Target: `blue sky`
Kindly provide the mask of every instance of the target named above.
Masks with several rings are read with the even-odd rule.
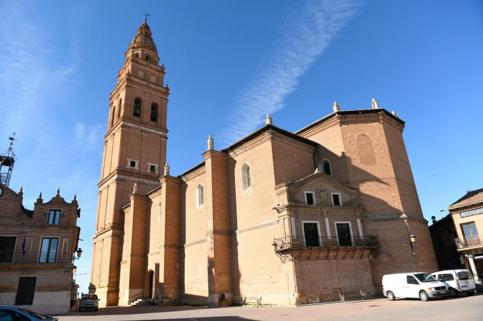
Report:
[[[107,121],[108,99],[128,45],[147,11],[151,14],[150,23],[162,62],[167,68],[166,81],[171,89],[168,113],[168,159],[173,173],[180,173],[199,162],[209,133],[214,134],[216,147],[221,148],[261,125],[265,112],[273,114],[274,124],[289,130],[296,130],[331,112],[332,101],[337,100],[343,109],[369,108],[371,97],[376,97],[384,108],[395,111],[406,121],[405,140],[425,217],[444,215],[440,211],[468,190],[481,188],[483,183],[483,134],[481,122],[483,112],[483,3],[476,0],[452,1],[352,0],[336,1],[260,0],[226,1],[82,1],[0,1],[0,149],[7,148],[7,138],[13,131],[18,135],[15,150],[18,158],[11,185],[16,191],[23,185],[25,205],[31,208],[40,191],[47,198],[54,196],[57,189],[70,201],[76,193],[82,209],[80,224],[84,257],[78,263],[78,280],[83,288],[87,286],[91,254],[91,238],[94,231],[98,181],[102,155],[102,139]]]

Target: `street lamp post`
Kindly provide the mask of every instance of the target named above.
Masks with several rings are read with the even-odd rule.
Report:
[[[415,255],[415,251],[414,244],[416,241],[416,237],[414,234],[410,234],[409,229],[408,217],[407,214],[403,213],[402,213],[400,217],[404,222],[406,227],[406,231],[408,236],[409,242],[411,249],[412,254],[413,256]]]

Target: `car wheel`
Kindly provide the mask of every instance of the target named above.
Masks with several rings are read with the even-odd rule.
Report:
[[[428,301],[429,299],[429,298],[428,294],[424,291],[420,291],[419,296],[422,301]]]
[[[387,297],[390,301],[394,301],[395,300],[395,296],[393,292],[392,291],[388,291],[387,293]]]
[[[449,295],[454,298],[455,297],[458,295],[457,289],[456,291],[454,288],[449,288]]]

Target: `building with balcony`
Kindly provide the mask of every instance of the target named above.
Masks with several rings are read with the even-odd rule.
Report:
[[[463,196],[448,207],[456,229],[457,235],[456,243],[458,252],[463,256],[466,265],[472,272],[475,278],[476,283],[482,285],[483,273],[483,188],[478,190],[469,191]]]
[[[58,192],[51,200],[44,202],[40,193],[33,210],[26,209],[23,205],[23,190],[16,192],[5,185],[0,184],[0,216],[1,220],[0,233],[0,304],[13,304],[26,307],[35,311],[43,313],[64,313],[69,311],[71,300],[75,298],[76,290],[73,280],[73,261],[74,255],[81,255],[78,251],[79,229],[77,222],[80,212],[76,198],[71,202],[66,202]]]
[[[461,256],[457,250],[455,239],[457,239],[457,232],[451,214],[448,214],[439,220],[436,220],[435,216],[432,216],[432,223],[429,228],[436,257],[438,262],[439,270],[458,269],[465,268],[464,263],[461,258]]]
[[[172,175],[166,162],[168,96],[171,90],[164,84],[165,66],[161,64],[149,25],[144,21],[129,45],[110,100],[107,130],[104,139],[104,154],[99,185],[96,231],[93,240],[93,261],[91,279],[102,306],[127,305],[140,298],[164,304],[182,303],[219,305],[242,302],[245,297],[262,298],[262,303],[283,305],[316,302],[380,293],[382,276],[387,273],[414,271],[435,271],[437,266],[426,221],[423,217],[403,137],[404,121],[394,113],[381,108],[374,98],[368,108],[344,111],[335,103],[331,112],[296,132],[292,132],[273,125],[271,117],[267,115],[265,125],[226,148],[216,149],[213,137],[209,137],[199,164],[178,175]]]

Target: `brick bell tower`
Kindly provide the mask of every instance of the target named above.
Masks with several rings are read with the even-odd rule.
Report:
[[[158,186],[160,173],[166,161],[167,128],[166,124],[169,89],[164,83],[165,65],[159,65],[159,58],[149,25],[146,20],[138,29],[125,54],[125,62],[118,74],[116,86],[110,95],[108,125],[104,140],[104,150],[99,187],[96,227],[96,232],[93,238],[93,257],[91,282],[96,288],[96,292],[100,299],[100,306],[118,305],[119,296],[119,275],[122,250],[123,226],[120,208],[129,203],[134,184],[137,183],[137,193],[144,193]]]

